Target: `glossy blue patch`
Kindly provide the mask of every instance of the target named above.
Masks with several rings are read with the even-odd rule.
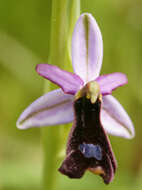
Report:
[[[99,145],[87,144],[84,143],[79,145],[79,149],[86,158],[94,158],[98,160],[102,160],[102,150],[100,146]]]

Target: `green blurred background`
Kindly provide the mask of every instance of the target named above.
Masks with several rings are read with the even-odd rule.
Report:
[[[37,75],[34,69],[36,64],[42,62],[46,62],[48,58],[49,46],[48,36],[50,32],[50,23],[49,16],[51,13],[51,0],[0,0],[0,132],[0,190],[41,190],[42,158],[42,149],[40,137],[40,129],[30,129],[23,131],[18,130],[15,123],[19,115],[30,103],[41,95],[43,91],[44,80]],[[108,189],[119,190],[141,190],[142,188],[142,130],[141,126],[142,120],[142,53],[142,0],[81,0],[81,12],[89,12],[94,15],[101,29],[104,43],[104,56],[102,73],[118,72],[123,72],[127,74],[129,81],[128,85],[115,91],[113,96],[117,97],[128,112],[134,123],[136,131],[136,137],[132,140],[127,140],[116,137],[110,137],[114,152],[118,161],[118,169],[114,181],[108,186],[104,185],[100,177],[88,173],[80,180],[71,180],[66,177],[62,177],[60,181],[60,190],[72,190],[76,189],[81,190],[104,190]]]

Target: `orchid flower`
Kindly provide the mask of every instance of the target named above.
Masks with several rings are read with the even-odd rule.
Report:
[[[112,181],[117,165],[107,134],[109,134],[126,138],[130,138],[134,137],[134,128],[130,118],[122,106],[111,94],[117,87],[125,85],[127,83],[127,79],[126,75],[118,72],[99,76],[102,64],[103,52],[103,44],[101,32],[97,23],[91,14],[85,13],[80,16],[77,22],[73,33],[72,42],[72,61],[74,73],[69,72],[61,69],[59,67],[48,64],[38,64],[36,68],[37,73],[43,77],[58,85],[61,89],[54,90],[44,95],[31,104],[20,116],[17,122],[17,127],[20,129],[26,129],[32,127],[37,127],[58,125],[68,123],[73,121],[73,126],[69,135],[67,146],[66,157],[59,169],[61,173],[66,175],[71,178],[78,178],[82,177],[86,170],[90,171],[101,176],[106,184]]]

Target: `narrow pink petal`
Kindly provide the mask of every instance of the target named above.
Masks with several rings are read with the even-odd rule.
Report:
[[[32,127],[50,126],[54,125],[67,123],[72,122],[73,118],[73,106],[72,108],[73,101],[73,97],[72,95],[64,94],[62,90],[60,89],[49,92],[35,101],[28,107],[25,110],[21,115],[18,120],[17,123],[17,127],[20,129],[26,129]]]
[[[101,120],[104,128],[107,132],[108,133],[112,135],[119,136],[126,138],[133,138],[135,134],[134,127],[131,120],[126,112],[122,106],[113,96],[109,95],[103,97],[103,108],[101,112]]]
[[[80,77],[75,74],[74,74],[70,72],[65,71],[61,69],[56,66],[55,66],[48,64],[39,64],[36,66],[36,70],[38,74],[51,81],[61,87],[62,89],[65,93],[74,95],[80,88],[83,84],[83,82],[80,78]]]
[[[103,95],[107,95],[112,93],[112,91],[119,87],[124,85],[127,84],[128,81],[126,75],[122,73],[117,72],[115,73],[104,75],[103,75],[97,78],[96,80],[99,84],[100,86],[102,96]]]
[[[72,44],[72,60],[74,71],[77,75],[78,75],[86,82],[96,79],[99,75],[102,63],[103,53],[103,45],[102,36],[98,25],[96,21],[91,14],[85,13],[80,16],[77,22],[73,33]]]

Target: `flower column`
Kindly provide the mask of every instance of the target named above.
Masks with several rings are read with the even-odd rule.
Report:
[[[74,0],[70,1],[68,0],[52,0],[52,5],[51,26],[50,48],[50,51],[49,58],[48,62],[53,65],[57,65],[61,67],[63,69],[69,67],[70,59],[70,49],[67,47],[71,47],[70,44],[73,28],[78,16],[79,16],[80,12],[80,0]],[[57,172],[60,162],[59,154],[61,150],[63,142],[63,136],[64,130],[63,126],[56,126],[58,127],[46,128],[42,128],[42,135],[44,163],[43,174],[43,190],[51,190],[56,189],[56,188],[58,181],[59,172]],[[48,84],[50,83],[46,82],[45,87],[45,92],[49,91],[55,88],[54,87],[54,86]]]

